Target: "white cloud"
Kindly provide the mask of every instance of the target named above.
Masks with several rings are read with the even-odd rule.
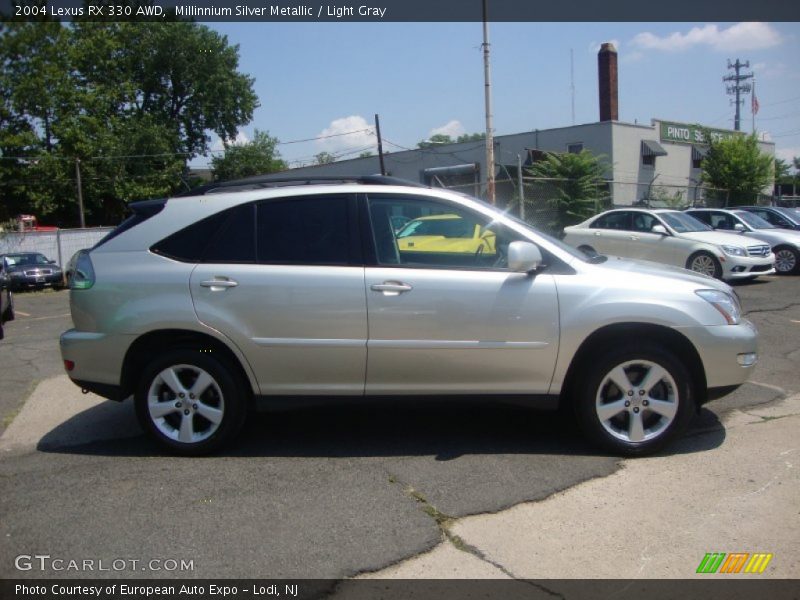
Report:
[[[456,120],[452,120],[445,124],[431,130],[428,135],[429,138],[434,135],[440,134],[441,135],[447,135],[454,139],[466,132],[460,121]]]
[[[717,25],[706,25],[702,27],[695,27],[686,33],[676,32],[660,37],[650,32],[643,32],[636,35],[631,41],[632,45],[641,49],[658,50],[670,52],[682,51],[697,46],[706,46],[718,51],[738,51],[764,49],[778,45],[783,41],[779,33],[768,24],[756,22],[742,22],[731,26],[726,29],[719,29]]]
[[[374,126],[357,114],[333,120],[330,125],[321,131],[317,137],[324,138],[315,140],[316,147],[321,151],[332,153],[341,153],[377,145],[376,138],[374,131]]]

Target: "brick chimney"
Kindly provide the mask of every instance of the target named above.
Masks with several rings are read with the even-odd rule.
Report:
[[[619,119],[618,108],[618,78],[617,51],[612,43],[603,43],[598,55],[599,99],[599,107],[600,121],[616,121]]]

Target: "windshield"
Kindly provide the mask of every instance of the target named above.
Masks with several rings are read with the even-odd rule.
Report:
[[[775,229],[776,227],[757,215],[746,211],[735,211],[733,213],[753,229]]]
[[[696,232],[707,231],[711,231],[714,229],[692,216],[684,213],[676,212],[664,212],[658,214],[670,227],[678,233]]]
[[[23,254],[10,254],[5,257],[5,262],[8,267],[21,266],[44,265],[50,264],[48,260],[44,255],[37,253],[25,253]]]

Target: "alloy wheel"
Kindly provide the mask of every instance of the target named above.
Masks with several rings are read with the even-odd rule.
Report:
[[[205,441],[217,431],[224,417],[225,405],[223,394],[219,385],[207,371],[195,365],[179,364],[164,368],[151,382],[147,396],[147,407],[150,419],[157,429],[165,436],[180,443],[193,444]]]
[[[666,430],[676,417],[680,401],[678,387],[672,375],[663,366],[648,360],[634,360],[617,365],[604,376],[598,389],[595,400],[596,415],[603,428],[614,437],[625,442],[634,443],[642,442],[656,438]]]
[[[785,248],[778,250],[775,254],[775,269],[780,273],[791,273],[797,266],[797,255],[790,249]]]
[[[695,272],[714,277],[716,272],[716,265],[713,258],[710,255],[702,254],[695,257],[691,262],[690,269]]]

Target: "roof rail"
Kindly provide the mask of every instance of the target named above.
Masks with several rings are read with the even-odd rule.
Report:
[[[255,190],[264,188],[324,184],[354,183],[368,185],[393,185],[409,187],[428,187],[419,183],[394,177],[378,175],[341,176],[294,176],[264,175],[229,181],[208,183],[176,195],[176,197],[202,195],[217,193]]]

